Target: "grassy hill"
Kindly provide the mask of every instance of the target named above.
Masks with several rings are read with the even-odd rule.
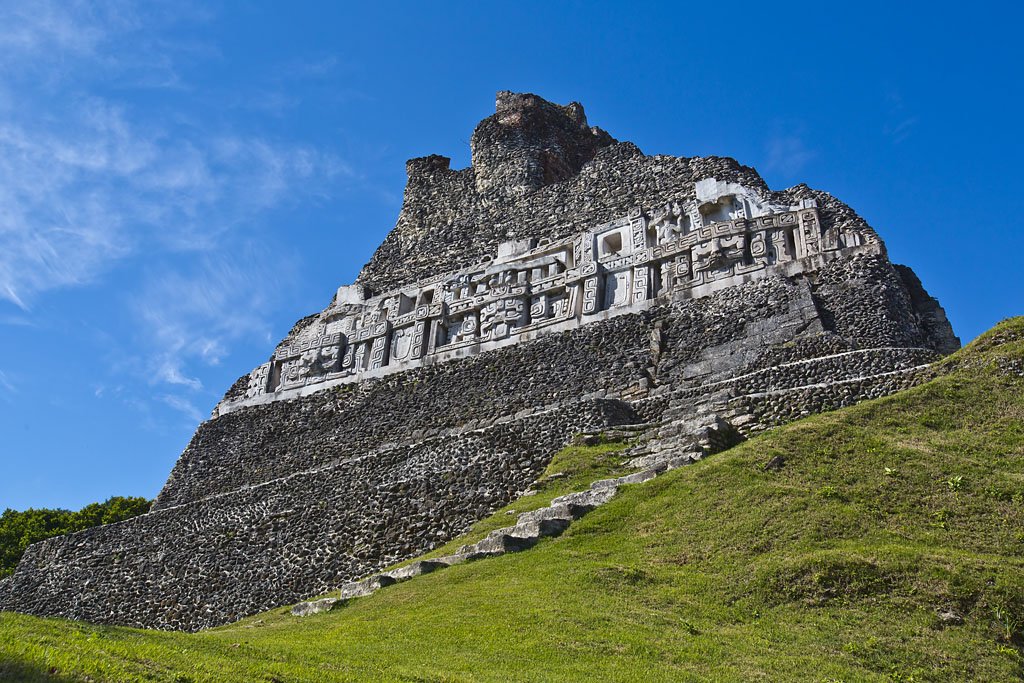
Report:
[[[696,464],[633,487],[572,525],[562,537],[544,541],[530,551],[461,565],[390,587],[328,614],[298,619],[279,609],[223,628],[192,635],[96,626],[10,614],[0,615],[0,680],[284,681],[367,680],[406,681],[881,681],[1020,680],[1024,670],[1024,317],[1004,322],[941,364],[936,380],[897,395],[802,420]],[[568,470],[570,477],[551,480],[540,493],[510,505],[521,512],[618,465],[614,444],[566,451],[551,468]],[[501,511],[479,528],[506,525],[511,517]],[[781,454],[783,468],[766,471],[764,464]]]

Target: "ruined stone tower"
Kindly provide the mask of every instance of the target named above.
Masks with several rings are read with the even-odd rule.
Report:
[[[579,431],[632,423],[684,422],[690,415],[711,415],[743,434],[912,385],[928,363],[960,346],[940,307],[908,268],[891,265],[880,237],[854,211],[830,195],[803,185],[772,192],[754,170],[728,158],[651,156],[589,124],[580,104],[558,106],[533,95],[501,92],[495,110],[472,134],[472,167],[455,171],[441,155],[410,160],[403,209],[394,227],[353,284],[341,287],[324,310],[299,321],[266,361],[233,385],[184,451],[149,515],[32,545],[14,576],[0,583],[0,609],[168,629],[197,630],[307,597],[443,543],[529,487],[555,452]]]

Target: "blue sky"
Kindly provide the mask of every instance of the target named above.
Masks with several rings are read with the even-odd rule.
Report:
[[[773,188],[804,182],[831,192],[858,210],[883,235],[894,261],[913,266],[966,342],[1004,317],[1022,313],[1021,265],[1024,55],[1019,34],[1023,12],[1016,3],[854,3],[844,10],[835,3],[247,3],[0,2],[0,428],[0,508],[76,507],[114,495],[155,495],[190,436],[232,381],[263,361],[296,319],[323,308],[338,285],[351,282],[394,222],[401,205],[405,159],[436,152],[451,157],[456,168],[468,165],[471,128],[492,111],[496,90],[532,91],[557,102],[582,101],[590,122],[652,154],[727,155],[758,168]]]

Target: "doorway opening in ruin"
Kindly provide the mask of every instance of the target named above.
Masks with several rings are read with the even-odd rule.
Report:
[[[787,248],[789,258],[793,259],[797,258],[796,244],[794,230],[793,228],[787,228],[784,232],[786,248]]]

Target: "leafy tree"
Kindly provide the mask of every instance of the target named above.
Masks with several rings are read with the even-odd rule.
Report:
[[[23,511],[6,509],[0,517],[0,578],[12,574],[18,562],[29,545],[47,538],[74,532],[93,527],[125,520],[148,512],[152,501],[139,497],[123,497],[115,496],[102,503],[92,503],[77,511],[61,509],[30,509]]]

